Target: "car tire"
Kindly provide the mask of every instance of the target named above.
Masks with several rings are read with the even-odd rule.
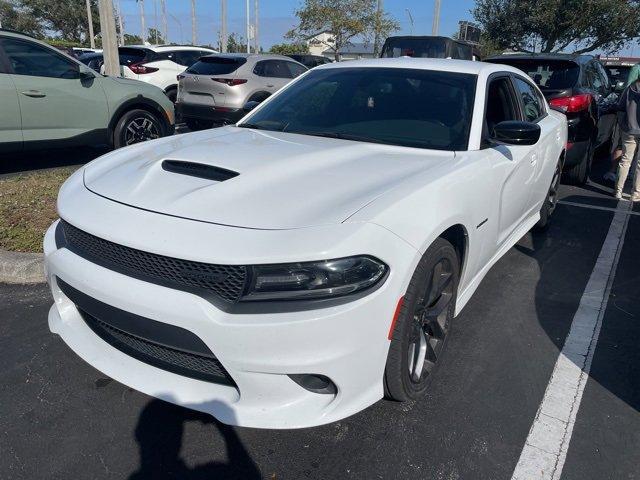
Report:
[[[193,131],[197,131],[211,128],[214,126],[214,122],[210,120],[195,119],[191,118],[188,118],[184,120],[189,130]]]
[[[427,250],[421,259],[414,273],[404,296],[391,333],[391,341],[384,374],[384,388],[386,397],[393,400],[402,401],[418,399],[424,394],[444,352],[452,319],[454,314],[460,268],[460,262],[453,244],[442,238],[438,238]]]
[[[594,149],[593,143],[589,143],[587,150],[584,157],[578,164],[571,167],[565,171],[564,176],[566,183],[573,185],[582,185],[587,182],[589,173],[590,172]]]
[[[165,133],[164,125],[158,117],[149,111],[141,109],[133,109],[125,113],[118,121],[114,129],[113,138],[113,144],[115,148],[119,148],[137,143],[162,137]]]
[[[558,192],[563,166],[563,159],[561,158],[557,163],[551,183],[544,202],[540,211],[540,219],[534,227],[534,230],[539,231],[543,231],[548,228],[553,214],[557,205],[558,197]]]

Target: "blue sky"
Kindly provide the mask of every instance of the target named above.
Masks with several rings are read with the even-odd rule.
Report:
[[[283,41],[283,35],[296,24],[294,12],[303,0],[260,0],[260,45],[266,48]],[[410,34],[410,24],[406,10],[409,9],[414,20],[414,34],[430,34],[433,17],[434,0],[385,0],[385,8],[400,23],[401,29],[399,33]],[[196,0],[198,43],[217,43],[217,33],[220,27],[220,0]],[[180,43],[190,43],[191,33],[190,0],[166,0],[167,11],[174,15],[182,25],[182,38],[180,38],[180,29],[178,22],[169,17],[168,21],[170,41]],[[441,9],[440,34],[449,36],[457,30],[458,20],[472,20],[470,12],[475,2],[468,0],[443,0]],[[245,0],[227,0],[228,8],[228,31],[240,33],[245,37]],[[114,0],[114,5],[120,2],[125,24],[124,29],[127,33],[140,34],[140,25],[139,6],[135,0]],[[147,27],[154,27],[154,0],[144,0]],[[161,31],[160,1],[156,0],[158,13],[158,24]],[[253,10],[253,0],[249,1]]]

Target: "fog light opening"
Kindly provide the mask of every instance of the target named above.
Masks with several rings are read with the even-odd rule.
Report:
[[[309,374],[292,374],[288,375],[291,379],[305,389],[313,393],[322,394],[331,394],[335,395],[337,391],[336,385],[327,377],[323,375]]]

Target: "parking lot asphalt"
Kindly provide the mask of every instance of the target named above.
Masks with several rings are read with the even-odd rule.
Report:
[[[0,406],[0,479],[300,479],[309,478],[324,479],[511,479],[553,371],[618,206],[605,187],[592,182],[584,187],[561,186],[561,199],[550,230],[543,234],[528,234],[494,266],[462,314],[455,319],[448,349],[425,398],[417,402],[400,404],[384,400],[343,421],[310,429],[279,431],[227,427],[209,417],[146,396],[109,379],[79,359],[47,327],[46,318],[51,299],[45,286],[0,286]],[[640,208],[636,206],[633,214],[625,213],[628,223],[599,337],[564,461],[561,479],[640,479],[640,309]]]

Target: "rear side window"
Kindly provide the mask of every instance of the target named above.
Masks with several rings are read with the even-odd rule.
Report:
[[[242,57],[225,57],[210,56],[206,57],[203,57],[186,70],[186,73],[206,75],[227,75],[233,73],[241,66],[246,63],[246,59]]]
[[[118,49],[119,55],[119,61],[120,65],[127,66],[140,63],[147,61],[147,62],[152,60],[153,53],[145,49],[133,48],[122,47]]]
[[[291,62],[286,62],[288,68],[290,72],[291,77],[289,78],[295,78],[300,75],[307,71],[307,70],[308,69],[301,65]]]
[[[75,79],[79,78],[79,66],[75,63],[47,48],[31,42],[6,38],[1,41],[13,73],[17,75],[33,76],[64,79]]]
[[[254,73],[259,76],[265,77],[278,78],[293,78],[292,74],[287,64],[292,62],[288,62],[279,60],[264,60],[257,63],[254,69]]]
[[[571,88],[575,86],[578,81],[580,70],[579,66],[575,63],[571,61],[561,60],[540,60],[501,59],[493,61],[496,63],[510,65],[521,70],[529,76],[534,82],[539,87],[543,90],[557,90]]]
[[[542,105],[538,94],[535,88],[527,82],[522,79],[515,77],[515,82],[516,88],[521,98],[524,110],[525,119],[530,122],[535,122],[544,115],[543,105]]]

